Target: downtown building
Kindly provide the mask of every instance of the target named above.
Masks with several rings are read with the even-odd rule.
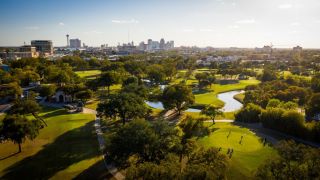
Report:
[[[36,51],[36,47],[34,47],[30,45],[23,45],[25,46],[15,47],[0,47],[0,57],[1,59],[10,60],[15,60],[23,58],[35,58],[39,57],[39,52]]]
[[[147,44],[146,44],[143,42],[140,43],[138,47],[139,50],[146,51],[156,51],[169,50],[174,48],[174,41],[170,41],[166,42],[165,41],[163,38],[159,41],[153,41],[152,39],[148,39]]]
[[[79,39],[70,39],[70,48],[74,48],[77,49],[81,48],[81,40]]]
[[[48,56],[53,55],[53,44],[51,40],[32,40],[31,42],[31,46],[35,47],[37,52],[42,56]]]

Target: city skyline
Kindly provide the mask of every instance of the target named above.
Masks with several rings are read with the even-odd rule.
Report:
[[[203,47],[207,46],[220,47],[259,47],[273,43],[275,47],[292,47],[298,45],[308,48],[319,48],[320,38],[316,35],[320,28],[320,2],[313,0],[306,1],[298,0],[263,1],[241,0],[208,0],[196,1],[192,0],[182,1],[133,1],[89,1],[65,2],[60,0],[52,2],[48,1],[41,2],[37,1],[27,2],[17,0],[11,1],[2,1],[3,9],[0,13],[3,26],[0,30],[0,46],[19,46],[34,39],[52,40],[55,46],[66,46],[66,34],[70,34],[70,39],[78,38],[89,46],[99,46],[104,43],[114,47],[119,43],[129,42],[133,41],[137,44],[150,38],[158,40],[162,38],[174,40],[176,46],[198,46]]]

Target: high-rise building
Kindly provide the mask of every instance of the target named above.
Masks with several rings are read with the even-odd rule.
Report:
[[[174,47],[174,41],[170,41],[169,43],[170,45],[169,49],[175,48]]]
[[[174,41],[171,41],[165,42],[164,38],[161,38],[160,42],[158,41],[153,41],[152,39],[148,39],[148,44],[147,42],[145,50],[149,51],[153,51],[166,50],[174,48]],[[144,49],[142,48],[144,43],[142,42],[141,44],[140,42],[139,49]]]
[[[147,43],[146,45],[143,41],[139,43],[138,49],[142,51],[145,51],[147,48]]]
[[[43,55],[52,55],[53,53],[53,44],[51,40],[32,40],[31,42],[31,46],[35,47],[37,52],[38,52]]]
[[[70,39],[70,47],[73,48],[81,48],[81,40],[79,39]]]
[[[165,40],[163,38],[160,40],[160,44],[159,47],[161,50],[165,49]]]

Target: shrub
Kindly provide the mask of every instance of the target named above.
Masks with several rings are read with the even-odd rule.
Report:
[[[261,107],[257,105],[250,103],[245,106],[238,112],[235,115],[235,119],[236,121],[245,122],[253,123],[256,122],[260,122],[260,120],[259,116],[261,112]]]
[[[260,118],[262,123],[264,127],[276,130],[284,133],[302,138],[308,139],[312,139],[313,137],[312,131],[309,131],[307,127],[305,126],[304,119],[303,115],[296,111],[291,110],[287,111],[281,108],[269,108],[261,113]]]

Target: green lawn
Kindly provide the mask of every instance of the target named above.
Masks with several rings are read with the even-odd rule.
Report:
[[[260,138],[253,133],[249,129],[240,127],[231,123],[217,123],[210,127],[215,130],[208,136],[202,138],[197,141],[201,144],[206,147],[213,147],[222,148],[222,153],[226,154],[228,149],[229,148],[233,148],[233,154],[230,160],[230,168],[228,174],[228,179],[247,179],[251,177],[256,170],[258,166],[262,164],[267,158],[277,155],[276,151],[271,147],[267,145],[265,146],[261,143]],[[239,144],[241,136],[243,136],[243,140],[241,144]],[[231,130],[229,138],[227,136]],[[206,124],[211,125],[211,122]]]
[[[234,99],[238,100],[239,102],[243,103],[243,101],[245,97],[245,93],[238,93],[240,94],[236,94],[234,97]]]
[[[80,178],[97,177],[104,174],[105,172],[103,165],[102,157],[99,151],[98,143],[93,125],[94,123],[94,116],[90,114],[68,114],[64,109],[45,108],[40,115],[45,118],[48,125],[49,126],[42,129],[38,137],[33,141],[26,141],[22,146],[22,152],[18,154],[15,154],[18,150],[16,145],[10,142],[0,144],[0,177],[7,179],[50,179],[71,179],[76,177]]]
[[[261,82],[260,81],[253,78],[252,78],[248,80],[240,80],[239,83],[235,84],[219,85],[221,84],[214,84],[210,87],[209,87],[202,93],[195,94],[195,104],[198,105],[205,105],[212,104],[219,107],[223,107],[224,103],[220,100],[217,98],[217,94],[224,92],[235,90],[240,90],[245,88],[246,86],[251,85],[259,84]],[[208,71],[210,71],[209,69],[205,68],[201,69],[199,69],[195,70],[191,76],[187,80],[182,77],[177,78],[173,80],[170,84],[176,84],[181,82],[185,80],[187,85],[198,84],[198,80],[195,79],[194,76],[197,73]],[[179,73],[182,73],[186,71],[180,70]]]
[[[240,83],[235,84],[231,84],[225,85],[215,84],[210,88],[207,89],[210,91],[202,94],[196,94],[195,97],[195,103],[198,104],[206,105],[208,104],[212,104],[219,107],[221,107],[225,104],[222,101],[217,98],[217,94],[224,92],[235,90],[239,90],[243,89],[247,86],[250,85],[259,84],[260,82],[260,81],[253,79],[249,79],[251,80],[242,80],[238,82]]]
[[[81,77],[81,78],[92,79],[96,77],[101,74],[101,71],[99,70],[88,70],[84,71],[76,71],[75,73]]]
[[[98,89],[99,90],[95,92],[94,96],[91,100],[86,103],[85,107],[88,108],[96,110],[96,109],[98,105],[99,102],[100,104],[100,100],[104,100],[106,98],[107,94],[107,87],[102,87]],[[121,89],[122,85],[121,84],[117,84],[110,87],[110,93],[113,94],[117,92]]]
[[[96,110],[97,107],[100,101],[98,99],[94,99],[91,101],[86,103],[85,107],[91,109]]]
[[[4,119],[5,115],[4,114],[0,114],[0,121]]]

